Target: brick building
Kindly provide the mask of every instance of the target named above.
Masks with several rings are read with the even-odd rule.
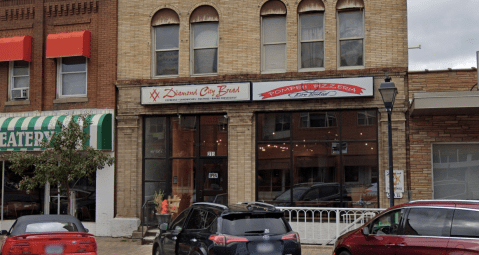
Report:
[[[477,88],[477,68],[465,70],[412,71],[408,74],[411,105],[409,123],[409,157],[410,180],[412,199],[439,199],[443,198],[458,199],[479,199],[479,190],[477,184],[479,177],[479,92]]]
[[[67,1],[45,0],[2,0],[0,6],[0,152],[4,154],[10,151],[32,151],[40,150],[39,141],[60,128],[58,121],[65,123],[71,118],[85,113],[91,120],[89,145],[113,156],[114,152],[114,111],[116,103],[115,92],[117,44],[117,2],[112,0]],[[91,231],[97,235],[111,235],[111,222],[114,216],[114,165],[97,172],[96,179],[93,183],[83,179],[71,184],[70,190],[74,191],[75,215],[80,218]],[[5,185],[2,189],[2,229],[7,229],[16,217],[27,214],[50,213],[66,213],[67,201],[54,184],[41,187],[29,194],[16,190],[15,184],[22,179],[8,168],[8,162],[2,162],[5,171],[2,177]]]
[[[193,201],[226,200],[230,203],[255,200],[309,206],[356,206],[385,207],[389,206],[384,187],[385,171],[388,167],[387,116],[378,88],[387,72],[398,89],[392,119],[394,158],[394,169],[406,171],[406,136],[408,103],[407,74],[407,15],[406,0],[323,0],[281,1],[277,0],[213,1],[120,0],[118,7],[118,73],[116,85],[118,90],[117,121],[118,138],[116,192],[116,218],[126,226],[134,226],[139,221],[142,205],[153,198],[155,191],[161,190],[180,199],[179,212]],[[395,203],[408,201],[406,194]]]

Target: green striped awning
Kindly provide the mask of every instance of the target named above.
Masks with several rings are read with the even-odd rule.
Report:
[[[57,116],[44,116],[22,117],[0,117],[0,151],[32,151],[41,150],[40,142],[44,139],[50,139],[53,133],[61,130],[60,122],[65,126],[73,118],[76,122],[79,118],[79,115],[61,115]],[[112,114],[93,114],[85,116],[91,121],[91,125],[84,130],[90,135],[90,139],[86,144],[96,149],[112,150]]]

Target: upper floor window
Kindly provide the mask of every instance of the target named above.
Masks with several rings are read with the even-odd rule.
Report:
[[[261,10],[262,33],[261,40],[262,38],[261,61],[261,72],[286,72],[286,7],[281,1],[275,0],[270,0],[264,4]]]
[[[299,25],[299,40],[300,54],[299,69],[306,70],[322,68],[324,67],[324,3],[320,0],[304,0],[298,5]]]
[[[190,57],[192,74],[216,74],[218,71],[218,44],[219,38],[218,29],[219,17],[217,12],[213,7],[207,6],[201,6],[194,11],[190,17],[191,29],[191,50]]]
[[[9,81],[10,95],[10,99],[12,100],[29,99],[30,71],[30,63],[26,61],[10,61],[10,70],[9,74],[10,78]]]
[[[57,65],[58,73],[57,81],[58,91],[59,97],[83,96],[87,96],[87,58],[83,56],[77,56],[73,57],[63,57],[58,59],[58,67]]]
[[[153,62],[152,69],[153,77],[169,75],[178,75],[179,63],[179,17],[176,12],[170,9],[162,9],[154,15],[151,22],[153,37]]]
[[[361,0],[355,1],[339,0],[336,7],[338,11],[338,22],[339,34],[338,38],[339,58],[339,67],[345,67],[364,66],[364,4]]]

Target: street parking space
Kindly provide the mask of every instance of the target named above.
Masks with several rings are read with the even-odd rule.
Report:
[[[98,255],[147,255],[152,253],[152,245],[141,245],[140,240],[134,239],[122,238],[100,237],[96,237],[97,242],[98,246]]]

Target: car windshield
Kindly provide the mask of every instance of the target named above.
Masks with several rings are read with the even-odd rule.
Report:
[[[56,232],[78,232],[76,225],[70,222],[42,222],[40,223],[32,223],[27,225],[26,228],[25,232],[28,233],[35,233]]]
[[[293,201],[298,201],[301,197],[309,188],[310,187],[295,187],[297,188],[293,188]],[[277,201],[290,201],[290,190],[288,190],[283,193],[275,198],[274,200]]]
[[[284,234],[288,232],[287,228],[282,218],[282,214],[275,214],[269,213],[267,214],[234,214],[223,216],[222,227],[222,233],[229,235],[239,236],[256,235],[261,235],[268,234],[273,235]]]

